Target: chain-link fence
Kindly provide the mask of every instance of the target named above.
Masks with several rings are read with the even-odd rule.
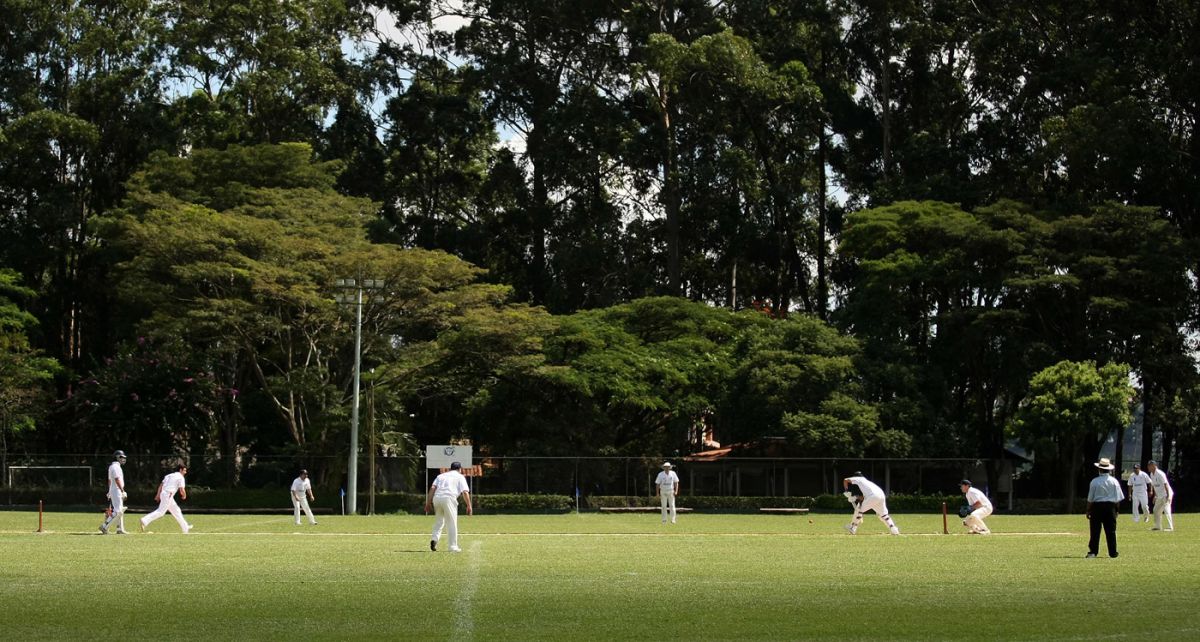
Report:
[[[727,457],[715,461],[684,456],[670,461],[680,479],[683,495],[794,497],[841,492],[841,479],[860,471],[890,493],[933,494],[957,491],[959,480],[967,476],[981,485],[989,484],[989,462],[975,459],[864,459]],[[653,496],[654,481],[666,459],[660,456],[630,457],[513,457],[476,457],[471,482],[475,493],[524,493],[593,496]],[[287,487],[303,467],[318,487],[335,490],[345,487],[347,463],[342,457],[279,457],[250,457],[233,465],[221,459],[188,458],[188,482],[192,487],[258,489]],[[3,482],[7,489],[95,489],[103,496],[111,454],[7,454],[3,463]],[[359,491],[422,492],[438,471],[426,468],[423,456],[362,457],[359,462]],[[183,459],[176,455],[130,455],[123,468],[129,489],[151,489]],[[1013,466],[1011,461],[997,461],[992,464],[993,494],[1012,491]]]
[[[799,498],[841,493],[841,480],[860,471],[890,493],[925,496],[958,494],[960,480],[967,477],[991,496],[999,509],[1012,508],[1015,501],[1039,502],[1062,497],[1062,487],[1029,476],[1029,463],[1022,459],[883,459],[744,457],[707,458],[687,455],[671,457],[568,457],[476,456],[469,473],[472,490],[476,495],[526,494],[551,495],[586,498],[647,498],[654,495],[654,481],[664,461],[670,461],[681,482],[683,497]],[[201,457],[187,457],[189,487],[233,506],[252,506],[278,500],[302,468],[307,470],[323,501],[335,508],[346,483],[347,458],[343,456],[248,456],[237,462]],[[44,498],[48,504],[103,506],[111,454],[35,454],[0,452],[0,505],[30,505]],[[439,470],[426,468],[424,456],[363,456],[359,458],[358,505],[372,507],[375,494],[423,494]],[[131,454],[123,468],[131,496],[151,497],[159,481],[183,459],[177,454]],[[1177,495],[1177,508],[1197,505],[1194,479],[1178,460],[1169,472]]]

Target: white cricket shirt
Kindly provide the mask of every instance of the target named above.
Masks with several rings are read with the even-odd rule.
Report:
[[[990,510],[993,508],[991,503],[985,493],[977,488],[973,487],[970,487],[965,495],[966,502],[974,509],[975,502],[980,502],[981,506]]]
[[[885,493],[879,486],[862,476],[855,476],[848,478],[851,484],[857,485],[863,494],[863,503],[877,499],[881,500],[885,498]]]
[[[311,483],[309,479],[300,477],[297,477],[291,486],[291,492],[304,494],[311,489]]]
[[[1127,482],[1132,494],[1146,495],[1151,480],[1149,475],[1143,471],[1139,471],[1131,474]]]
[[[113,493],[120,493],[121,489],[124,485],[123,469],[119,462],[115,461],[108,467],[108,473],[109,489],[110,495]],[[120,481],[120,486],[116,483]]]
[[[655,483],[660,489],[661,493],[667,493],[674,492],[676,487],[679,483],[679,479],[676,473],[672,470],[668,471],[661,471],[656,478]]]
[[[185,482],[184,475],[179,472],[174,472],[165,476],[162,482],[163,491],[172,494],[176,493],[180,489],[185,487]]]
[[[1160,467],[1149,477],[1156,496],[1163,497],[1171,497],[1172,494],[1166,473]]]
[[[436,477],[432,484],[435,489],[434,498],[444,497],[448,497],[457,499],[463,492],[469,492],[469,486],[465,477],[459,471],[452,470],[441,474]]]

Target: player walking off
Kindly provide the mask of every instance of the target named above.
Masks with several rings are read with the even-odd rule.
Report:
[[[669,515],[672,524],[676,523],[677,516],[676,503],[676,498],[680,484],[678,476],[672,469],[672,463],[666,462],[662,464],[662,470],[656,478],[655,483],[660,502],[662,513],[662,523],[666,523]]]
[[[317,523],[309,505],[309,499],[315,500],[311,487],[311,483],[306,469],[302,469],[290,488],[290,493],[294,509],[294,520],[296,525],[301,525],[301,510],[303,509],[309,520],[310,524],[316,525]]]
[[[183,533],[186,534],[190,532],[192,526],[186,522],[174,497],[178,493],[181,498],[186,500],[187,496],[185,480],[187,469],[186,465],[179,464],[176,472],[166,475],[160,484],[154,499],[159,502],[159,508],[140,519],[140,529],[144,532],[147,525],[158,519],[168,512],[176,519]]]
[[[993,513],[993,506],[984,492],[974,487],[969,479],[965,479],[960,482],[960,488],[964,495],[970,511],[963,519],[963,523],[970,534],[990,534],[990,529],[984,524],[984,519]]]
[[[443,528],[448,526],[449,550],[456,553],[461,551],[458,542],[457,518],[458,514],[458,499],[460,495],[464,497],[467,509],[467,515],[472,515],[473,511],[469,489],[466,479],[461,473],[461,462],[451,462],[451,470],[437,476],[429,489],[425,506],[426,514],[433,507],[437,513],[431,536],[430,551],[436,551]]]
[[[884,491],[879,487],[856,471],[856,475],[843,479],[844,494],[854,508],[854,513],[851,523],[844,527],[851,535],[855,535],[866,511],[874,510],[878,517],[888,528],[891,535],[899,535],[900,531],[890,516],[886,504]]]
[[[1153,511],[1154,515],[1154,527],[1150,530],[1160,530],[1173,531],[1173,519],[1171,505],[1173,501],[1174,494],[1165,472],[1157,467],[1156,461],[1149,461],[1148,468],[1155,498]],[[1165,514],[1167,521],[1167,527],[1162,529],[1162,519]]]
[[[1148,523],[1150,520],[1150,507],[1148,497],[1148,491],[1151,480],[1148,474],[1142,471],[1139,464],[1135,464],[1127,482],[1129,487],[1132,506],[1133,523],[1139,523],[1143,514]]]
[[[113,520],[117,521],[117,534],[127,534],[124,525],[125,500],[127,497],[122,466],[127,460],[125,453],[121,449],[113,453],[114,460],[108,469],[108,491],[107,496],[110,501],[109,511],[99,529],[102,534],[108,534],[109,527]]]

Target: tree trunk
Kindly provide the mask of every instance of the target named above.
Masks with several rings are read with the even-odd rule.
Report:
[[[1067,486],[1066,491],[1066,496],[1067,512],[1074,515],[1075,509],[1076,495],[1078,478],[1080,474],[1080,462],[1082,454],[1077,440],[1071,447],[1071,453],[1069,467],[1069,471],[1066,482]]]
[[[664,145],[662,161],[663,187],[662,196],[666,222],[666,241],[668,252],[668,294],[679,297],[682,293],[681,273],[680,205],[675,162],[676,146],[675,134],[668,101],[665,96],[661,99],[662,123],[664,130]]]
[[[827,152],[827,142],[825,132],[825,125],[822,121],[818,138],[818,221],[816,254],[817,258],[816,310],[819,318],[824,321],[828,321],[828,315],[827,252],[828,248],[827,229],[828,216],[827,205],[827,178],[826,174]]]
[[[1154,386],[1152,380],[1143,373],[1143,416],[1141,454],[1140,461],[1143,463],[1153,459],[1154,414]]]
[[[544,305],[547,297],[546,233],[548,222],[548,189],[546,183],[544,164],[545,145],[543,144],[544,129],[535,122],[530,133],[528,156],[532,165],[533,190],[530,216],[532,228],[531,248],[532,254],[529,270],[529,285],[532,302],[536,305]]]

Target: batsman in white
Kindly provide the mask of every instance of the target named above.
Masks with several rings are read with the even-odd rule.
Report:
[[[176,519],[183,533],[187,535],[193,527],[186,522],[174,497],[177,492],[182,499],[187,500],[185,477],[187,470],[187,465],[179,464],[176,471],[165,476],[159,486],[154,499],[159,502],[158,508],[140,519],[140,530],[144,532],[147,525],[158,519],[168,512]]]
[[[660,502],[662,513],[662,522],[666,523],[669,515],[671,523],[675,524],[677,519],[676,498],[680,485],[680,481],[677,475],[672,469],[672,463],[666,462],[662,464],[662,471],[657,475],[655,483]]]
[[[900,535],[899,529],[889,515],[886,505],[884,490],[863,476],[859,471],[854,475],[843,480],[844,494],[854,508],[854,513],[851,523],[843,527],[852,535],[856,534],[859,526],[862,522],[864,513],[870,510],[875,511],[878,517],[888,528],[891,535]]]
[[[433,506],[436,516],[431,536],[430,551],[436,551],[443,528],[448,526],[449,548],[451,552],[459,552],[457,523],[458,499],[460,495],[464,497],[467,509],[467,515],[472,515],[473,511],[469,489],[466,479],[461,473],[461,462],[451,462],[451,470],[437,475],[428,492],[425,507],[426,515]]]
[[[1173,531],[1173,519],[1171,505],[1173,501],[1174,493],[1164,470],[1159,469],[1155,461],[1149,461],[1148,465],[1153,491],[1155,496],[1153,509],[1154,519],[1154,527],[1150,530],[1160,530]],[[1167,527],[1163,530],[1162,521],[1164,514],[1167,520]]]
[[[984,518],[992,514],[994,507],[984,492],[974,487],[969,479],[965,479],[960,482],[960,488],[971,511],[963,519],[963,523],[970,534],[990,534],[990,530],[984,522]]]
[[[117,521],[117,534],[126,534],[123,517],[126,507],[124,501],[127,497],[122,466],[127,460],[125,453],[121,450],[116,450],[113,455],[114,460],[108,469],[108,491],[107,496],[110,501],[110,511],[99,529],[102,534],[108,534],[109,527],[113,520]]]
[[[308,502],[312,498],[315,502],[315,497],[312,492],[311,483],[306,468],[299,471],[299,475],[293,482],[290,489],[290,494],[294,509],[294,520],[296,525],[301,525],[301,510],[303,510],[312,525],[316,525],[317,523]]]
[[[1151,481],[1150,476],[1141,469],[1139,464],[1135,464],[1127,482],[1129,487],[1132,506],[1133,523],[1139,523],[1143,514],[1149,523],[1151,514],[1148,497],[1148,489]]]

